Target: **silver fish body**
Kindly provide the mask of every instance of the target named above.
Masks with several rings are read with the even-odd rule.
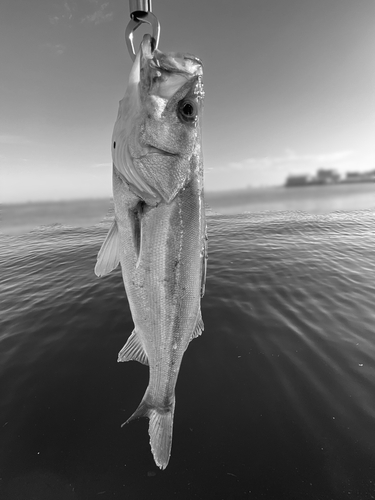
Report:
[[[203,170],[200,122],[203,95],[201,62],[191,56],[174,54],[166,55],[158,51],[151,52],[149,39],[146,34],[134,64],[125,96],[121,103],[112,141],[113,167],[113,196],[115,208],[115,220],[98,256],[95,272],[99,275],[108,274],[120,261],[125,288],[135,328],[119,355],[118,361],[136,360],[149,365],[149,385],[137,410],[126,422],[141,416],[148,416],[151,449],[156,463],[162,470],[167,466],[171,451],[175,397],[175,387],[183,355],[190,341],[203,331],[200,303],[204,290],[207,254],[207,239],[203,192]]]

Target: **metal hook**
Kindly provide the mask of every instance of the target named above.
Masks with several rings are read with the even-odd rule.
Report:
[[[160,24],[155,15],[151,12],[152,8],[151,0],[129,0],[130,14],[131,19],[128,24],[125,31],[125,36],[126,42],[130,56],[134,60],[136,56],[133,39],[134,31],[143,23],[149,24],[152,28],[152,50],[155,50],[158,46],[160,35]]]

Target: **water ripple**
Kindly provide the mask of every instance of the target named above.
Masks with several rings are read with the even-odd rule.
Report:
[[[206,458],[225,457],[240,470],[245,463],[246,478],[259,461],[258,474],[267,469],[270,456],[280,457],[273,469],[286,467],[291,460],[293,473],[284,469],[277,481],[284,483],[282,476],[293,477],[300,464],[302,442],[308,447],[304,459],[309,465],[315,456],[315,472],[321,479],[315,498],[327,498],[321,492],[340,498],[345,477],[350,477],[353,490],[364,491],[362,498],[370,498],[365,487],[372,472],[363,472],[369,456],[375,456],[375,442],[373,438],[375,373],[374,300],[375,293],[374,210],[321,216],[284,212],[209,217],[209,255],[206,294],[202,302],[205,333],[188,349],[181,374],[181,407],[191,397],[191,405],[180,411],[176,433],[191,426],[186,419],[198,418],[204,436]],[[98,401],[108,398],[112,387],[118,387],[107,404],[117,408],[122,405],[135,405],[142,388],[134,387],[139,375],[120,378],[119,374],[143,368],[135,365],[117,366],[116,356],[133,327],[119,269],[98,281],[93,272],[96,255],[110,225],[107,221],[87,229],[55,226],[17,237],[4,237],[0,244],[0,264],[2,271],[0,326],[2,414],[5,421],[15,421],[13,435],[8,426],[7,442],[14,443],[37,413],[45,411],[47,392],[49,404],[62,409],[55,386],[77,405],[70,411],[83,413],[83,422],[101,409]],[[210,407],[203,416],[195,410],[199,394],[204,390],[199,402]],[[94,394],[84,410],[81,398],[91,390]],[[236,428],[225,430],[233,419],[235,407]],[[313,466],[308,465],[301,476],[307,479]],[[85,436],[85,424],[81,423],[77,436]],[[28,456],[28,444],[23,445],[21,456]],[[123,383],[130,397],[123,398]],[[108,418],[104,410],[98,421]],[[357,468],[358,460],[364,465],[362,471]],[[204,378],[197,380],[194,373],[200,373]],[[258,459],[264,447],[264,461]],[[257,434],[263,437],[256,447]],[[66,425],[56,417],[61,429]]]

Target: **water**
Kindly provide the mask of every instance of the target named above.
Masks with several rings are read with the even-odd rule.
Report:
[[[93,273],[96,255],[109,227],[109,221],[85,228],[56,225],[17,236],[2,236],[0,244],[1,289],[0,332],[0,498],[5,500],[136,499],[208,499],[363,500],[375,498],[375,252],[375,209],[322,215],[288,212],[209,216],[209,261],[206,294],[201,303],[205,332],[191,343],[184,357],[177,387],[175,422],[171,461],[164,472],[155,467],[150,450],[146,418],[120,427],[138,406],[148,382],[148,368],[135,362],[117,363],[117,356],[133,326],[119,270],[99,280]]]
[[[375,182],[367,183],[341,184],[321,186],[310,186],[290,188],[281,187],[271,187],[222,192],[206,192],[205,197],[208,206],[216,212],[224,214],[239,214],[248,211],[254,213],[268,211],[303,211],[314,214],[324,214],[336,211],[351,211],[375,208]],[[84,227],[95,224],[105,217],[111,205],[110,199],[85,199],[83,200],[66,200],[55,202],[35,202],[4,205],[0,206],[0,234],[23,234],[41,226],[59,223],[64,225]]]
[[[289,188],[281,187],[268,187],[253,189],[244,189],[236,191],[220,193],[207,193],[206,198],[211,208],[218,212],[228,214],[236,214],[248,211],[254,212],[267,211],[304,211],[315,214],[323,214],[335,211],[350,211],[366,209],[375,207],[375,182],[369,183],[337,184],[321,186],[309,186]]]

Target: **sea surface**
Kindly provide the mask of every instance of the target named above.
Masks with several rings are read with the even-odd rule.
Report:
[[[165,472],[155,466],[150,449],[147,419],[141,419],[121,428],[121,424],[133,413],[142,398],[148,382],[148,367],[135,362],[117,363],[117,354],[134,328],[119,269],[100,279],[93,274],[96,256],[109,227],[112,211],[101,221],[87,226],[52,224],[21,234],[0,234],[0,500],[180,499],[365,500],[375,497],[375,205],[371,208],[318,214],[299,211],[274,211],[234,214],[208,213],[209,255],[206,293],[201,303],[205,330],[202,336],[192,341],[184,356],[177,387],[172,457]]]

